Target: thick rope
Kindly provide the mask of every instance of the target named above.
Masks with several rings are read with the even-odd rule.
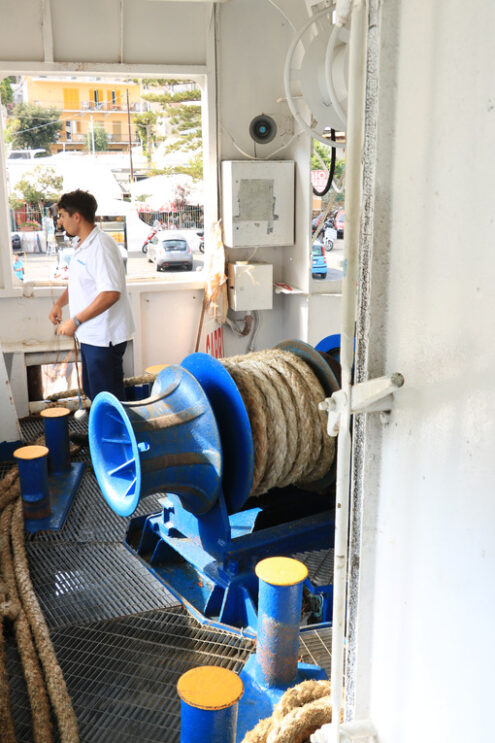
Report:
[[[46,684],[52,705],[57,719],[61,743],[76,743],[79,739],[77,721],[61,669],[58,663],[47,625],[40,607],[31,582],[24,540],[24,524],[22,500],[18,499],[14,506],[14,515],[12,523],[12,540],[15,564],[16,578],[19,592],[37,648],[44,672]]]
[[[313,732],[332,720],[332,709],[330,699],[330,682],[309,680],[293,687],[286,692],[275,707],[271,717],[262,720],[249,732],[244,737],[242,743],[306,743]]]
[[[15,734],[13,720],[7,669],[6,662],[4,631],[4,626],[7,619],[15,620],[19,609],[18,603],[12,601],[6,583],[0,582],[0,740],[6,743],[15,743]],[[0,570],[0,580],[4,580]]]
[[[304,360],[290,352],[274,349],[221,360],[233,378],[245,403],[252,429],[255,454],[253,485],[250,495],[260,496],[274,487],[284,487],[292,483],[308,489],[318,489],[317,484],[329,470],[335,455],[335,441],[328,436],[326,429],[326,416],[317,406],[325,397],[325,393],[316,375]]]
[[[31,705],[33,737],[34,743],[51,743],[53,739],[50,712],[50,707],[36,650],[25,613],[20,603],[17,591],[12,553],[10,544],[11,528],[14,506],[10,503],[4,510],[0,519],[0,549],[3,580],[7,586],[11,602],[16,602],[18,611],[14,623],[16,640],[23,667],[29,700]]]
[[[256,443],[254,450],[255,461],[252,488],[252,492],[256,492],[262,477],[265,471],[268,453],[268,445],[267,422],[263,403],[262,402],[262,394],[254,383],[249,373],[234,364],[229,364],[229,360],[227,359],[222,362],[233,378],[237,386],[245,404],[250,422],[253,438]]]
[[[6,621],[12,621],[23,667],[32,714],[33,743],[49,743],[53,740],[50,701],[57,719],[60,743],[78,743],[79,738],[76,718],[60,667],[57,661],[47,626],[32,587],[24,541],[24,522],[22,501],[17,468],[13,468],[0,483],[0,742],[15,743],[15,735],[12,717],[5,656],[4,626]]]

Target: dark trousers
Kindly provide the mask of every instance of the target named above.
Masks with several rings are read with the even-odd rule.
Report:
[[[81,343],[82,371],[82,379],[84,392],[92,401],[99,392],[108,391],[121,400],[125,399],[123,379],[123,355],[128,342],[124,342],[119,344],[102,347]]]

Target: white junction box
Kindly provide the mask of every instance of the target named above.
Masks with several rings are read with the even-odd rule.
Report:
[[[294,178],[295,166],[294,161],[245,161],[222,161],[222,215],[224,244],[230,248],[282,246],[294,245]]]
[[[259,262],[251,263],[244,261],[228,263],[228,288],[229,306],[236,311],[248,311],[272,309],[273,299],[273,265]]]

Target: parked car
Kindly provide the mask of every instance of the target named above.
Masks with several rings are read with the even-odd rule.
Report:
[[[316,240],[312,246],[312,277],[316,279],[325,279],[327,275],[327,266],[324,247],[320,240]]]
[[[38,148],[34,149],[11,150],[9,154],[7,159],[10,161],[17,160],[30,160],[46,156],[50,154],[47,150]]]
[[[321,213],[312,219],[312,234],[314,234],[320,223],[325,214],[326,213],[322,212]]]
[[[162,231],[153,237],[148,247],[148,260],[155,263],[156,271],[163,271],[173,268],[182,268],[189,271],[193,270],[193,260],[192,249],[183,234],[166,231]]]
[[[334,221],[334,228],[336,229],[338,238],[343,238],[344,234],[344,230],[345,214],[344,210],[340,210],[336,215]]]

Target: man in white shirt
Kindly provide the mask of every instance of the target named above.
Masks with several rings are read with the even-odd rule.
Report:
[[[91,400],[101,391],[111,392],[120,400],[124,399],[123,370],[122,361],[127,342],[133,334],[134,326],[126,285],[124,263],[116,242],[95,225],[97,202],[89,192],[78,190],[63,195],[57,205],[61,225],[68,235],[78,237],[78,243],[69,266],[68,287],[54,304],[48,318],[57,326],[57,334],[77,337],[80,343],[83,369],[83,389]],[[62,321],[62,308],[69,303],[70,319]]]

